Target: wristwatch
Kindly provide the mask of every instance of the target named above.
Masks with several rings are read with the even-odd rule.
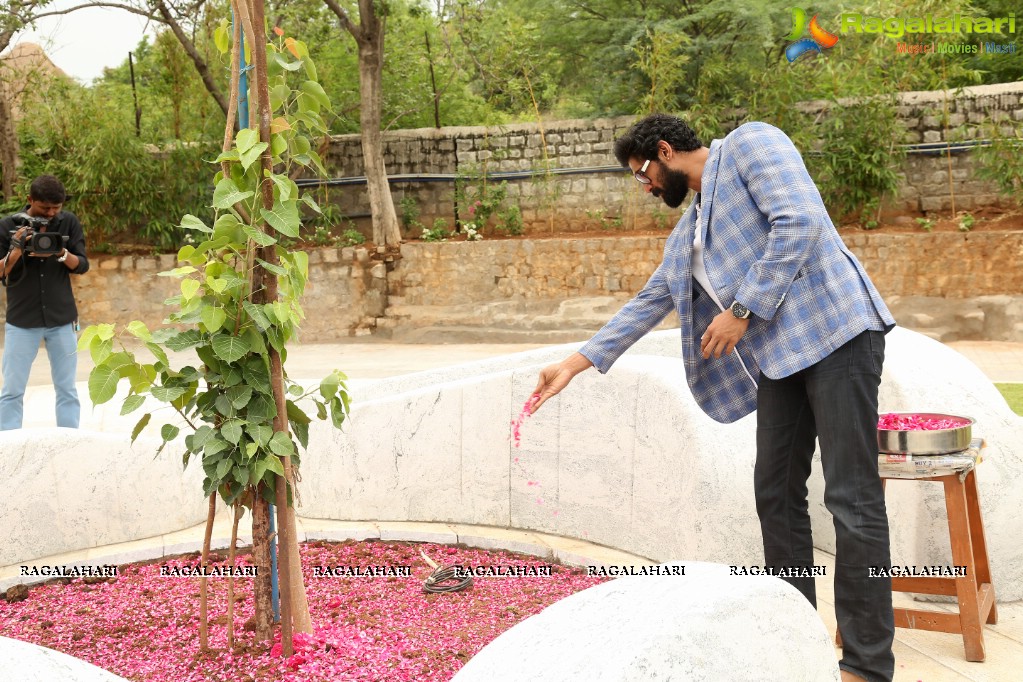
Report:
[[[67,260],[69,253],[69,252],[65,247],[64,252],[61,256],[57,258],[57,262],[63,263]]]
[[[730,305],[730,310],[735,318],[742,319],[748,319],[752,312],[746,307],[736,300]]]

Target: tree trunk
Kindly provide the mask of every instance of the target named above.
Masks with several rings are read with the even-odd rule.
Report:
[[[288,576],[290,583],[290,596],[292,607],[293,631],[312,634],[313,630],[301,564],[300,550],[297,539],[298,535],[294,504],[278,507],[278,518],[280,526],[288,528],[286,535],[289,548],[287,555],[288,564]],[[293,492],[296,478],[290,458],[283,458],[283,463],[285,470],[285,479],[291,483]],[[286,515],[281,515],[282,508]],[[282,499],[287,502],[287,496]]]
[[[295,485],[289,457],[282,457],[285,476],[278,476],[276,483],[276,499],[278,511],[278,568],[282,626],[282,650],[285,655],[292,654],[292,635],[293,631],[313,633],[301,570],[295,570],[299,565],[299,551],[294,513],[288,498],[288,485]],[[263,0],[252,0],[250,8],[252,24],[256,32],[251,49],[255,66],[253,84],[257,99],[259,138],[269,145],[271,138],[270,128],[272,112],[270,107],[267,73],[265,35],[257,28],[265,25]],[[278,351],[271,346],[268,350],[270,362],[270,376],[277,412],[274,422],[274,431],[287,434],[289,430],[287,415],[282,359]],[[272,153],[269,146],[260,157],[265,177],[261,187],[264,208],[273,209],[273,184],[269,177],[272,170]],[[278,276],[268,272],[263,274],[263,288],[257,291],[258,302],[267,303],[278,300]],[[279,262],[275,245],[259,249],[261,258],[274,265]],[[270,234],[274,231],[265,223],[262,228]]]
[[[377,14],[377,4],[381,0],[358,0],[360,25],[354,24],[343,7],[335,0],[323,0],[326,5],[338,18],[343,29],[352,35],[358,45],[360,92],[360,131],[373,227],[373,240],[378,246],[399,244],[401,237],[383,159],[383,148],[380,130],[382,115],[382,80],[385,20]]]
[[[382,79],[384,48],[384,20],[376,15],[373,0],[359,0],[361,36],[357,36],[359,56],[360,104],[360,131],[373,227],[373,240],[378,246],[399,244],[401,236],[383,158],[383,148],[381,132],[382,104]]]
[[[261,484],[257,493],[253,495],[252,514],[253,563],[256,567],[257,574],[254,583],[256,641],[270,641],[273,635],[273,611],[272,600],[269,509],[268,504],[261,496],[263,486]]]
[[[0,177],[0,189],[4,201],[10,200],[15,194],[17,190],[18,170],[20,158],[19,144],[13,117],[12,107],[0,83],[0,166],[2,170]]]

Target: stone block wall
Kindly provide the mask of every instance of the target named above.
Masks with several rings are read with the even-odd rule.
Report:
[[[661,260],[665,236],[622,236],[604,239],[572,239],[495,240],[472,243],[413,243],[402,245],[402,258],[388,276],[389,304],[385,317],[377,321],[378,328],[398,339],[439,340],[445,331],[465,334],[469,328],[487,329],[492,338],[542,341],[551,329],[574,330],[575,337],[597,330],[622,304],[638,292]],[[900,322],[942,340],[979,339],[1023,341],[1023,267],[1023,232],[931,233],[845,232],[842,237],[864,266]],[[517,330],[518,338],[504,333],[500,330]],[[428,338],[422,328],[434,330],[437,334]]]
[[[945,216],[954,207],[956,211],[970,211],[976,208],[1001,204],[1006,200],[999,196],[995,183],[977,178],[975,173],[976,161],[970,153],[955,153],[949,156],[910,155],[904,161],[902,185],[899,195],[887,204],[894,208],[903,211],[919,211],[923,213],[942,212]]]
[[[406,130],[383,133],[385,165],[390,174],[456,174],[460,172],[523,173],[526,177],[508,180],[508,201],[520,207],[526,232],[537,235],[612,226],[627,229],[644,229],[674,221],[674,214],[647,197],[613,157],[612,144],[635,120],[635,116],[602,119],[561,121],[500,126]],[[1008,133],[1012,121],[1023,121],[1023,82],[965,88],[961,91],[910,92],[901,94],[898,113],[906,129],[904,144],[958,142],[989,137],[983,124],[994,123]],[[950,209],[954,198],[957,211],[999,202],[994,183],[976,179],[969,150],[946,155],[942,153],[908,154],[902,173],[904,179],[896,197],[888,197],[888,204],[898,210],[930,212]],[[408,197],[420,212],[419,221],[429,228],[438,217],[453,227],[455,215],[467,220],[466,207],[456,207],[452,180],[403,180],[391,183],[399,216],[401,198]],[[338,177],[363,176],[362,150],[359,135],[335,136],[325,157],[328,171]],[[327,196],[369,236],[368,204],[364,184],[330,188]],[[810,112],[822,109],[825,104],[810,101],[804,105]],[[572,173],[545,175],[547,169],[558,169]]]
[[[519,206],[526,233],[545,233],[592,228],[599,226],[651,227],[658,219],[656,207],[637,207],[639,195],[630,176],[619,167],[611,151],[613,140],[632,124],[633,118],[561,121],[546,124],[543,129],[532,123],[490,127],[458,127],[394,131],[384,134],[384,158],[397,211],[401,219],[403,198],[410,197],[419,213],[418,221],[428,228],[441,218],[453,229],[456,213],[460,220],[471,220],[467,206],[457,206],[453,178],[459,173],[477,175],[470,183],[476,188],[482,187],[481,174],[518,173],[520,177],[487,179],[495,183],[507,181],[508,205]],[[329,171],[340,178],[364,175],[361,141],[358,135],[335,136],[325,158]],[[369,236],[368,199],[364,184],[331,188],[327,196]],[[451,175],[448,179],[401,180],[394,175]],[[570,169],[573,174],[546,174],[546,169]],[[412,237],[420,236],[417,230],[406,233]]]
[[[905,142],[911,144],[957,143],[965,141],[989,139],[995,127],[1001,135],[1013,135],[1013,123],[1023,121],[1023,83],[1007,83],[966,88],[961,91],[906,92],[901,95],[897,111],[906,129]],[[969,150],[948,154],[908,155],[903,168],[903,182],[898,195],[892,203],[898,208],[926,212],[955,210],[968,210],[1004,201],[998,196],[996,184],[976,178],[974,160]]]

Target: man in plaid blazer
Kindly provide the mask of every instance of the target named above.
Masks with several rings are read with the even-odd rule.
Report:
[[[754,484],[767,564],[778,568],[814,565],[806,483],[817,438],[820,442],[827,507],[834,517],[837,542],[835,586],[837,618],[845,649],[840,664],[843,680],[891,681],[894,669],[892,646],[894,631],[890,580],[869,576],[869,567],[890,565],[888,526],[883,491],[877,471],[878,390],[884,354],[884,335],[895,321],[855,256],[845,247],[797,150],[785,133],[765,123],[747,123],[705,148],[682,119],[657,113],[642,120],[615,143],[615,155],[650,193],[677,209],[691,190],[697,193],[666,242],[663,261],[643,288],[578,352],[540,372],[534,411],[590,366],[604,374],[627,349],[673,310],[679,314],[683,357],[688,385],[701,408],[716,421],[730,423],[757,410],[757,453]],[[813,578],[785,578],[798,589],[816,606]]]

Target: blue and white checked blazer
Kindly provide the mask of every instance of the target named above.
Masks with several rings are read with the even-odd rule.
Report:
[[[791,140],[780,130],[763,122],[746,123],[721,140],[713,140],[701,180],[701,192],[685,212],[666,241],[663,260],[643,289],[579,350],[604,374],[617,358],[675,308],[680,316],[683,361],[688,385],[701,408],[716,421],[730,423],[756,410],[756,381],[761,373],[772,379],[784,378],[817,362],[866,329],[889,331],[896,323],[858,260],[845,246],[831,222],[818,191]],[[702,236],[707,277],[724,306],[738,300],[752,311],[751,324],[735,349],[751,375],[744,372],[736,354],[703,360],[698,340],[720,309],[693,279],[691,262],[697,202],[702,202]]]

